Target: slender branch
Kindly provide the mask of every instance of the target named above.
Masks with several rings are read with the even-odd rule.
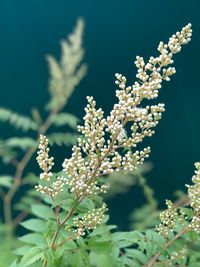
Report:
[[[60,225],[60,220],[59,216],[60,210],[60,206],[57,206],[55,209],[55,213],[58,226]]]
[[[163,248],[166,250],[170,245],[183,235],[190,230],[189,226],[188,226],[185,228],[180,232],[172,239],[167,243],[165,244]],[[143,265],[143,267],[152,267],[156,262],[159,257],[160,257],[161,253],[162,252],[158,252],[155,256],[153,256],[147,264]]]
[[[21,184],[21,180],[23,176],[24,171],[27,165],[31,159],[36,150],[36,148],[35,147],[31,147],[25,154],[21,161],[19,161],[16,167],[16,169],[14,177],[14,183],[7,192],[4,197],[4,214],[5,222],[9,227],[9,231],[12,231],[12,228],[17,225],[16,223],[18,219],[14,220],[15,222],[13,226],[12,215],[12,210],[11,205],[12,199],[17,191]],[[48,129],[51,125],[52,121],[52,119],[59,111],[60,110],[56,109],[51,112],[46,120],[40,127],[38,131],[38,139],[40,134],[44,134]]]
[[[44,258],[42,267],[46,267],[47,266],[47,262],[46,258]]]
[[[23,211],[19,213],[13,220],[13,222],[12,222],[14,227],[16,227],[19,223],[25,219],[28,214],[27,212]]]
[[[54,235],[51,247],[53,251],[54,250],[55,250],[56,245],[56,241],[58,237],[60,231],[62,227],[68,220],[72,215],[74,212],[74,208],[75,207],[71,208],[67,215],[59,225],[57,230]]]

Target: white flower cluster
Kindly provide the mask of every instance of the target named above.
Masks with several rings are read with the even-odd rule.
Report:
[[[44,179],[45,180],[50,181],[50,180],[52,176],[52,172],[50,172],[51,169],[54,164],[53,159],[54,161],[54,158],[49,156],[48,140],[46,136],[40,135],[39,151],[36,153],[38,154],[37,159],[36,157],[38,163],[40,167],[43,171],[44,172],[40,174],[40,179]]]
[[[39,184],[35,186],[36,190],[41,193],[49,196],[53,198],[55,198],[59,193],[63,191],[63,188],[65,184],[66,184],[68,180],[66,178],[58,176],[55,181],[51,181],[52,176],[52,172],[50,172],[54,164],[53,162],[54,158],[49,156],[48,140],[46,136],[40,135],[39,151],[38,152],[37,161],[40,167],[43,171],[44,172],[40,174],[40,179],[45,181],[48,182],[44,185]]]
[[[80,218],[74,218],[73,220],[76,228],[74,231],[75,234],[77,239],[81,236],[85,235],[85,233],[86,229],[91,230],[95,229],[97,225],[101,223],[105,215],[104,215],[107,210],[106,204],[103,204],[100,208],[89,211]]]
[[[173,232],[175,224],[177,220],[178,216],[177,210],[173,207],[173,203],[169,200],[166,200],[167,209],[162,212],[161,212],[159,217],[161,222],[160,224],[156,226],[156,230],[160,233],[159,234],[165,237],[167,237],[170,232]]]
[[[154,133],[153,128],[157,125],[164,111],[164,104],[145,106],[140,105],[143,99],[152,99],[157,97],[163,80],[169,80],[169,77],[175,73],[175,69],[169,65],[173,63],[173,54],[179,52],[181,46],[189,42],[192,32],[190,23],[178,33],[178,32],[170,38],[168,44],[160,43],[158,47],[160,54],[158,57],[150,57],[149,63],[145,64],[144,59],[138,56],[136,58],[135,64],[138,69],[137,77],[138,81],[131,86],[126,85],[127,81],[126,77],[121,74],[116,74],[116,83],[120,88],[115,92],[119,100],[114,106],[109,116],[105,119],[103,109],[97,109],[95,100],[91,97],[87,97],[88,103],[85,109],[84,125],[77,128],[82,135],[78,140],[78,144],[73,147],[72,158],[64,160],[63,167],[69,177],[69,184],[71,188],[71,192],[75,192],[78,198],[85,195],[92,194],[103,190],[98,186],[97,177],[121,170],[131,171],[137,167],[137,165],[143,163],[144,159],[149,156],[150,148],[148,147],[141,151],[134,151],[139,143],[146,137],[151,137]]]
[[[44,185],[44,186],[40,184],[35,186],[36,190],[41,193],[44,194],[45,194],[53,198],[53,199],[61,192],[63,192],[64,185],[66,185],[68,180],[68,179],[63,177],[58,176],[56,179],[56,181],[51,184],[47,185]]]
[[[187,257],[188,253],[188,249],[184,247],[185,248],[180,249],[182,250],[177,251],[173,251],[170,257],[170,260],[174,261],[173,260],[181,259],[185,259]],[[173,262],[169,262],[169,265],[172,266],[173,266],[174,263]]]
[[[190,205],[192,208],[194,212],[194,214],[191,222],[190,225],[191,228],[198,233],[200,233],[200,162],[196,163],[195,164],[196,169],[195,171],[195,175],[192,177],[193,185],[186,185],[188,188],[188,194],[190,201]]]

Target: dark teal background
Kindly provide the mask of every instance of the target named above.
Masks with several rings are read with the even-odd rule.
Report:
[[[81,16],[85,19],[86,25],[84,40],[84,45],[86,49],[86,61],[89,66],[88,75],[76,90],[71,98],[66,110],[82,118],[86,95],[93,95],[99,104],[108,114],[115,100],[114,96],[116,87],[114,83],[114,72],[124,73],[132,83],[135,77],[135,68],[133,63],[136,55],[142,55],[146,60],[152,55],[156,55],[156,48],[160,40],[166,41],[170,36],[189,22],[193,24],[193,35],[192,42],[184,48],[181,53],[175,56],[175,65],[177,72],[170,83],[165,83],[161,92],[159,101],[166,103],[166,111],[160,124],[157,128],[155,136],[147,141],[152,148],[150,160],[154,163],[154,168],[148,176],[148,181],[155,189],[156,195],[163,204],[165,197],[170,198],[174,190],[178,188],[184,188],[184,184],[189,182],[193,172],[193,162],[200,160],[200,83],[199,79],[200,45],[200,0],[183,0],[179,1],[173,0],[164,1],[152,0],[131,0],[106,0],[94,1],[82,0],[0,0],[0,106],[4,106],[28,115],[32,106],[43,107],[48,97],[47,89],[48,79],[48,70],[44,57],[48,52],[58,57],[60,49],[59,41],[66,36],[74,27],[77,17]],[[141,191],[135,188],[128,194],[116,197],[110,204],[112,221],[125,228],[127,221],[127,216],[130,211],[141,204]],[[0,124],[0,135],[11,135],[10,129]],[[62,154],[61,162],[66,155]]]

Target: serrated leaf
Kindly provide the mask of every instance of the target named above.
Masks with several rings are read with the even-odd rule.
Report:
[[[139,263],[145,264],[148,260],[148,259],[145,254],[144,254],[140,251],[136,249],[126,249],[126,255],[133,258],[134,259],[139,261]]]
[[[22,256],[26,254],[31,248],[31,246],[25,245],[27,246],[23,246],[13,251],[16,255]]]
[[[112,240],[115,242],[119,242],[123,240],[124,240],[133,244],[134,243],[138,241],[138,240],[142,240],[144,236],[143,235],[143,234],[138,231],[131,231],[129,232],[117,232],[112,234]]]
[[[160,234],[153,230],[147,230],[146,233],[146,237],[149,241],[150,242],[154,243],[155,244],[160,247],[162,247],[162,246],[164,243],[164,239]]]
[[[31,147],[36,147],[38,142],[33,139],[28,137],[13,137],[11,138],[7,139],[5,144],[9,147],[15,148],[16,147],[22,149],[24,151]]]
[[[54,202],[54,206],[56,206],[60,204],[65,202],[65,201],[69,199],[69,195],[64,191],[60,193],[59,193],[57,197],[56,197]]]
[[[49,207],[45,205],[39,204],[32,204],[31,206],[31,210],[33,214],[40,218],[48,220],[46,219],[50,218],[54,218],[55,217],[54,214],[53,210]]]
[[[63,201],[61,206],[62,206],[63,209],[67,211],[69,211],[72,207],[76,207],[76,201],[72,199],[68,199],[64,201]]]
[[[57,132],[58,133],[53,133],[47,136],[49,140],[49,144],[52,145],[57,144],[55,145],[61,146],[65,145],[66,146],[70,146],[75,144],[78,136],[76,135],[71,133],[67,133]]]
[[[94,239],[90,239],[88,242],[88,248],[93,251],[98,253],[102,253],[110,251],[111,253],[112,246],[111,242],[107,241],[109,242],[99,242],[99,240]]]
[[[99,225],[97,228],[92,231],[89,235],[91,237],[93,237],[105,234],[106,233],[108,233],[107,227],[104,225]]]
[[[47,227],[47,223],[45,221],[38,219],[29,219],[29,220],[22,222],[21,225],[25,228],[32,231],[39,232],[43,232],[45,231]]]
[[[71,128],[75,130],[77,129],[77,125],[79,121],[79,119],[75,116],[74,115],[69,113],[63,113],[65,112],[61,113],[60,113],[53,117],[52,122],[55,126],[60,127],[66,125],[70,126]]]
[[[41,259],[43,259],[44,255],[44,251],[40,248],[42,247],[34,247],[30,249],[22,258],[21,263],[22,263],[24,267],[27,266],[28,266],[37,261]]]
[[[37,245],[39,245],[44,242],[44,239],[42,235],[34,233],[30,233],[32,234],[27,234],[19,238],[19,240],[25,243]]]
[[[24,131],[33,130],[37,130],[38,127],[36,123],[30,118],[26,116],[12,112],[13,111],[4,108],[0,108],[0,122],[8,122],[13,126],[18,129],[22,129]]]
[[[95,204],[94,203],[90,198],[87,198],[83,200],[80,204],[77,209],[77,212],[80,214],[84,213],[95,208]]]

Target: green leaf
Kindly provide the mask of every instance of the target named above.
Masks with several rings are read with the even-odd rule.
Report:
[[[133,243],[131,244],[138,242],[140,240],[144,238],[143,234],[138,231],[131,231],[129,232],[117,232],[112,234],[112,240],[117,243],[123,241],[125,241],[129,243]]]
[[[34,247],[30,249],[22,258],[21,263],[22,263],[24,267],[27,266],[28,266],[37,261],[43,259],[44,255],[44,252],[41,247]]]
[[[62,208],[66,211],[69,211],[72,207],[76,207],[76,201],[72,199],[68,199],[64,201],[63,200],[61,204]]]
[[[55,217],[54,214],[53,210],[49,207],[41,204],[35,204],[31,205],[31,210],[33,214],[40,218],[48,220],[46,219],[50,218],[54,218]]]
[[[0,176],[0,186],[6,187],[9,188],[12,184],[13,179],[12,176],[4,175],[2,176]]]
[[[154,230],[147,230],[146,232],[146,236],[149,241],[150,242],[151,242],[159,246],[160,248],[164,243],[165,241],[163,237],[158,233]]]
[[[102,253],[110,251],[111,253],[112,245],[110,241],[104,242],[98,242],[98,239],[90,239],[88,243],[88,248],[93,251],[98,253]]]
[[[95,205],[93,201],[89,198],[85,198],[79,205],[77,209],[77,212],[81,214],[86,212],[95,208]]]
[[[30,250],[31,246],[26,245],[26,246],[21,247],[13,251],[16,255],[23,256],[24,255]]]
[[[89,236],[92,237],[100,236],[106,233],[108,233],[108,230],[106,226],[104,225],[100,225],[90,233]]]
[[[84,248],[86,248],[86,243],[85,243],[83,238],[81,237],[77,239],[77,245],[78,243],[79,247]]]
[[[145,254],[144,254],[140,251],[136,249],[126,249],[126,255],[133,258],[134,259],[139,261],[139,263],[145,264],[148,260],[148,259]]]
[[[71,133],[67,133],[57,132],[58,133],[53,133],[47,136],[49,140],[49,144],[52,145],[56,144],[56,145],[60,146],[64,145],[66,146],[70,146],[75,144],[77,139],[77,135]]]
[[[90,261],[92,265],[93,266],[97,267],[101,267],[105,266],[106,267],[110,267],[119,266],[118,264],[117,266],[117,262],[114,262],[110,255],[108,254],[110,253],[96,253],[92,251],[90,254]],[[120,265],[120,267],[122,267],[122,265]]]
[[[22,266],[17,263],[17,260],[14,260],[10,266],[8,267],[20,267]]]
[[[55,126],[59,127],[67,125],[73,129],[75,130],[77,129],[77,125],[79,121],[79,119],[75,116],[74,115],[69,113],[63,113],[65,112],[61,113],[60,113],[53,117],[52,122]]]
[[[4,108],[0,108],[0,122],[8,122],[13,126],[18,129],[20,129],[24,131],[33,130],[37,130],[38,127],[36,123],[30,118],[26,116],[15,113],[10,110]]]
[[[29,173],[28,175],[23,178],[23,184],[36,185],[38,182],[38,176],[33,173]]]
[[[42,235],[34,233],[30,233],[32,234],[27,234],[19,238],[19,240],[25,243],[37,245],[39,245],[44,242],[44,239]]]
[[[29,219],[29,220],[22,222],[21,225],[25,228],[32,231],[39,232],[43,232],[45,231],[47,227],[47,223],[45,221],[38,219]]]
[[[5,144],[9,147],[17,147],[23,150],[24,151],[31,147],[35,147],[37,146],[37,142],[33,139],[28,137],[12,137],[14,138],[7,139]]]
[[[10,163],[13,159],[17,157],[17,153],[13,148],[9,147],[6,145],[6,141],[2,139],[0,139],[0,158],[2,158],[3,162],[6,164]]]
[[[57,197],[56,197],[54,202],[54,206],[56,206],[67,200],[68,200],[69,196],[64,190],[63,192],[59,193]]]

